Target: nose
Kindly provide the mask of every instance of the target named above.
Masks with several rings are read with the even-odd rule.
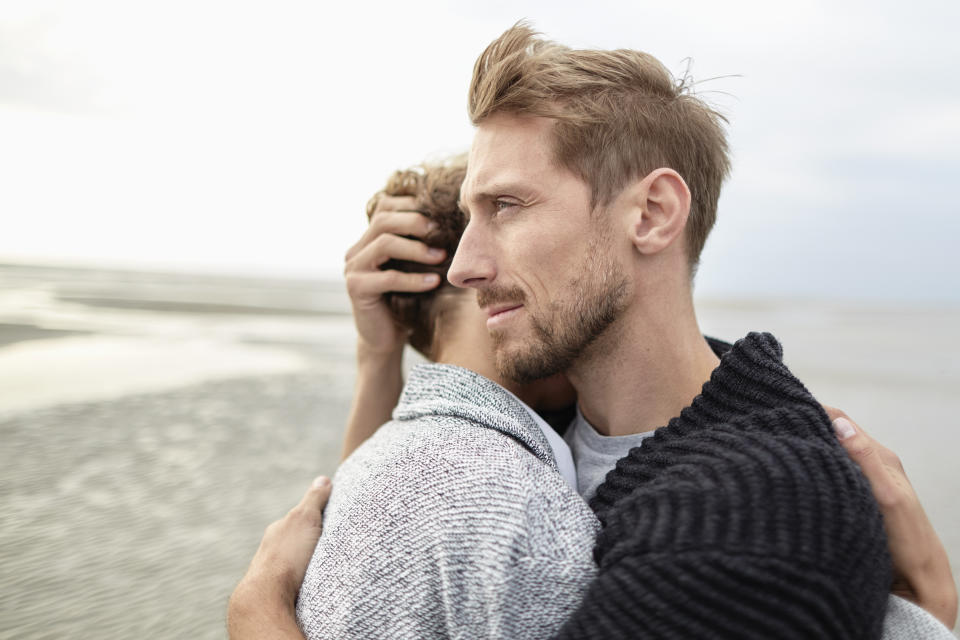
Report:
[[[455,286],[463,288],[481,288],[492,282],[496,275],[495,262],[492,255],[492,246],[489,236],[474,216],[467,225],[462,235],[448,272],[448,280]]]

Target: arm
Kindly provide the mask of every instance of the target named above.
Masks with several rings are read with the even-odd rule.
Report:
[[[402,344],[396,352],[382,355],[363,353],[363,347],[358,346],[357,363],[357,377],[349,416],[345,433],[341,461],[345,459],[383,424],[390,420],[391,413],[399,398],[403,383],[401,372]]]
[[[284,517],[268,527],[247,572],[232,594],[228,606],[227,623],[230,640],[264,639],[279,640],[299,640],[303,638],[296,621],[294,607],[298,591],[322,528],[322,512],[330,493],[331,485],[327,478],[321,477],[316,479],[299,504]]]
[[[346,253],[344,273],[358,335],[357,356],[357,379],[345,436],[342,458],[346,457],[388,420],[402,390],[401,363],[406,334],[394,321],[383,298],[385,292],[425,292],[437,287],[441,280],[437,274],[406,273],[393,270],[382,270],[380,266],[392,259],[410,260],[431,264],[439,263],[446,257],[442,250],[429,248],[424,242],[414,239],[425,237],[431,229],[429,219],[413,210],[417,204],[414,198],[382,196],[378,202],[369,227],[360,240]]]
[[[953,627],[957,619],[958,596],[949,561],[943,545],[923,509],[897,455],[877,442],[840,410],[826,407],[842,445],[866,476],[882,512],[894,566],[894,581],[892,592],[922,607],[949,628]]]

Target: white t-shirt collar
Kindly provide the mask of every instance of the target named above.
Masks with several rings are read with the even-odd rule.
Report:
[[[552,450],[560,474],[573,490],[577,492],[577,480],[576,471],[571,450],[569,446],[559,434],[538,414],[524,402],[511,393],[532,418],[536,425],[540,428]]]

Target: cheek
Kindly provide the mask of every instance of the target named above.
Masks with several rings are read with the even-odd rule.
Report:
[[[509,275],[510,284],[516,284],[538,299],[539,305],[544,305],[572,282],[576,281],[588,258],[587,254],[592,236],[590,227],[574,228],[558,225],[558,221],[571,214],[567,212],[550,212],[552,215],[540,215],[536,221],[531,220],[529,224],[517,225],[510,230],[509,238],[500,237],[501,255],[500,269]]]
[[[553,250],[541,240],[528,242],[526,250],[521,250],[514,260],[515,268],[513,272],[517,284],[527,292],[528,296],[532,295],[541,305],[548,301],[556,283],[555,278],[562,266],[563,259],[561,252]]]
[[[525,290],[528,295],[532,293],[536,295],[543,290],[543,271],[551,268],[552,261],[556,259],[557,254],[553,249],[551,240],[531,225],[520,228],[516,227],[501,235],[498,239],[500,248],[498,262],[499,271],[506,276],[504,284],[508,286],[518,286]]]

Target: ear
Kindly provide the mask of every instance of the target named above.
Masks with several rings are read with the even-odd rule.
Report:
[[[633,186],[631,197],[632,210],[630,231],[632,243],[641,254],[648,255],[657,254],[673,244],[682,236],[689,215],[691,196],[689,189],[682,177],[674,169],[660,168],[653,171]]]

